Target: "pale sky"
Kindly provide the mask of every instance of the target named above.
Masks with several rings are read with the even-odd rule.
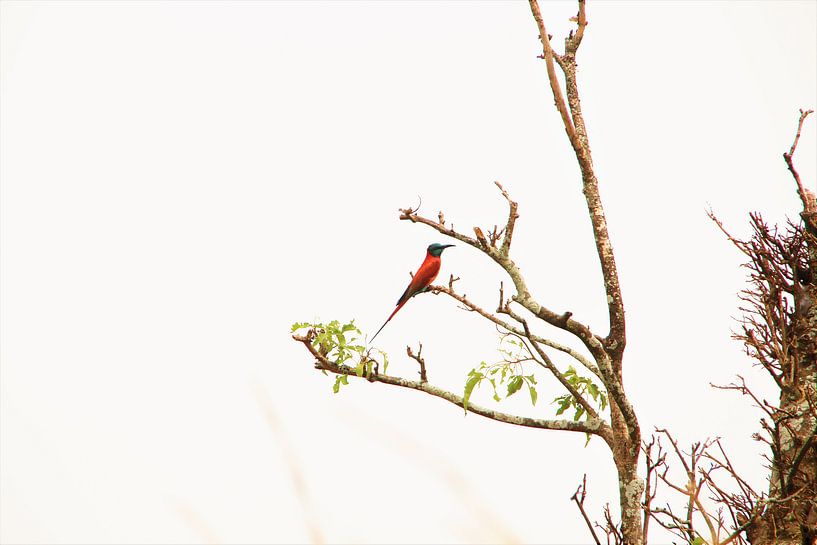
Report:
[[[602,504],[618,502],[611,456],[599,439],[583,449],[584,436],[503,426],[419,393],[355,380],[337,395],[288,332],[292,321],[352,319],[369,335],[381,325],[431,242],[447,242],[430,229],[399,221],[397,209],[423,201],[422,213],[434,217],[440,209],[463,232],[504,222],[507,207],[492,182],[500,181],[521,205],[512,251],[535,297],[554,311],[568,310],[600,331],[606,327],[604,296],[577,168],[550,94],[535,23],[525,2],[20,2],[0,1],[0,542],[15,543],[307,543],[311,528],[332,543],[589,543],[591,539],[570,497],[587,472],[589,513],[600,520]],[[748,211],[760,210],[773,222],[798,212],[798,200],[781,155],[792,142],[799,108],[817,106],[817,2],[591,2],[579,62],[583,106],[627,306],[626,386],[646,436],[655,426],[669,427],[683,443],[721,435],[736,464],[762,490],[761,447],[750,439],[759,418],[746,401],[708,387],[742,374],[767,396],[774,392],[730,337],[744,276],[739,256],[704,214],[710,205],[736,235],[747,234]],[[390,372],[414,379],[417,369],[404,348],[422,341],[431,382],[460,393],[470,368],[499,359],[494,328],[442,298],[426,295],[413,299],[382,332],[376,344],[391,354]],[[446,250],[441,276],[460,275],[459,290],[491,309],[502,273],[471,247]],[[522,395],[500,405],[502,410],[550,418],[557,387],[543,375],[536,408]],[[809,119],[795,160],[804,181],[814,187],[817,171],[816,118]],[[576,3],[543,3],[541,9],[559,50]],[[296,496],[291,464],[303,479],[304,502]],[[490,395],[482,388],[473,400],[491,406]]]

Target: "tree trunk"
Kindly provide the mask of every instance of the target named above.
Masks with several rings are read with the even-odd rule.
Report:
[[[813,285],[802,286],[802,293],[798,299],[793,320],[796,342],[795,357],[789,367],[789,376],[784,378],[776,424],[779,429],[779,443],[773,453],[769,490],[769,497],[783,500],[769,506],[762,517],[747,529],[748,540],[754,545],[814,545],[817,540],[817,443],[814,438],[817,424],[814,408],[817,403],[815,388],[817,381],[817,288]]]
[[[784,157],[798,185],[798,192],[803,203],[801,238],[789,238],[790,255],[795,256],[790,262],[794,301],[793,311],[776,325],[779,338],[791,340],[780,361],[780,396],[778,408],[773,414],[774,430],[772,437],[772,465],[769,483],[769,497],[773,499],[760,519],[747,528],[747,535],[752,545],[814,545],[817,541],[817,415],[817,285],[817,205],[814,194],[803,187],[791,161],[804,119],[809,114],[801,111],[800,123],[794,145]]]
[[[642,512],[641,506],[644,483],[637,473],[638,456],[627,456],[627,459],[617,463],[622,530],[622,534],[625,545],[643,545]]]
[[[619,487],[619,503],[621,515],[621,534],[624,545],[640,545],[644,543],[642,516],[642,499],[644,488],[644,481],[638,475],[638,463],[640,452],[640,434],[638,442],[633,443],[633,435],[621,411],[615,403],[611,401],[611,425],[613,432],[613,439],[610,447],[617,470]]]

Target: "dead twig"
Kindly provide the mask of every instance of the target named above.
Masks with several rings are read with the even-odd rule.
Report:
[[[420,381],[423,383],[427,382],[427,376],[426,372],[425,361],[422,357],[422,343],[419,343],[419,348],[417,354],[414,354],[410,346],[407,346],[407,355],[411,358],[418,362],[420,369],[419,373],[420,375]]]
[[[815,195],[802,184],[799,174],[795,168],[793,162],[793,157],[800,139],[803,125],[806,118],[813,113],[813,110],[806,110],[800,109],[800,115],[796,134],[793,142],[788,152],[783,152],[783,157],[789,170],[794,178],[797,185],[797,190],[803,205],[804,212],[809,213],[815,212]]]
[[[580,484],[576,491],[570,499],[575,502],[596,544],[597,545],[601,545],[600,541],[584,508],[584,503],[586,496],[586,475],[584,473],[581,486]]]

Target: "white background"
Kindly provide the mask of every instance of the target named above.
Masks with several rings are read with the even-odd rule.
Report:
[[[21,2],[0,3],[0,174],[2,181],[2,361],[0,387],[0,539],[5,543],[280,543],[317,541],[373,543],[588,543],[590,538],[570,498],[585,471],[589,481],[588,510],[599,519],[603,503],[618,501],[611,458],[600,441],[497,424],[422,394],[356,381],[337,395],[288,332],[292,321],[352,319],[369,335],[381,325],[431,242],[444,242],[431,229],[398,221],[397,209],[422,202],[422,213],[434,217],[440,209],[463,232],[504,222],[507,207],[492,182],[499,179],[521,205],[513,252],[536,298],[557,312],[568,310],[601,332],[606,326],[604,295],[575,162],[549,92],[535,25],[526,2]],[[799,107],[814,107],[817,90],[817,2],[591,2],[579,60],[583,105],[628,309],[627,387],[646,435],[656,426],[669,426],[684,443],[720,434],[749,479],[763,489],[762,448],[749,439],[759,416],[744,399],[709,388],[742,373],[765,395],[773,392],[730,337],[744,280],[740,257],[704,214],[710,205],[736,235],[746,235],[749,211],[760,210],[773,222],[798,212],[799,202],[781,156],[792,142]],[[439,296],[413,298],[376,341],[392,355],[391,373],[416,377],[404,346],[422,341],[431,381],[459,393],[469,368],[498,359],[494,329]],[[501,275],[489,260],[461,244],[443,255],[443,273],[460,275],[459,290],[492,309]],[[548,417],[558,390],[543,375],[538,405],[521,396],[502,404],[503,410]],[[805,182],[815,187],[815,119],[809,119],[795,161]],[[546,2],[541,9],[559,50],[576,4]],[[474,399],[492,404],[485,388]]]

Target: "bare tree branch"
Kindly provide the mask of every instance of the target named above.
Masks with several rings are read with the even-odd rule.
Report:
[[[611,515],[610,510],[609,503],[606,503],[603,509],[603,513],[605,521],[605,525],[603,527],[597,524],[596,526],[602,529],[605,533],[607,537],[607,543],[610,545],[612,539],[612,544],[617,545],[628,545],[629,543],[626,539],[620,524],[616,524]]]
[[[416,209],[401,209],[400,219],[427,225],[442,234],[466,243],[488,255],[504,269],[510,277],[517,292],[511,299],[550,325],[569,332],[581,340],[598,364],[598,368],[611,400],[621,412],[632,441],[638,438],[633,447],[637,455],[640,443],[640,431],[634,409],[627,398],[620,380],[620,372],[616,369],[604,343],[604,339],[598,337],[585,325],[572,318],[572,313],[558,314],[543,306],[532,297],[518,268],[509,256],[502,255],[500,251],[489,245],[480,244],[478,240],[462,234],[435,221],[418,215]],[[442,291],[439,286],[434,289]],[[620,356],[620,351],[616,350]]]
[[[586,496],[586,474],[584,474],[581,485],[579,485],[576,491],[570,499],[575,502],[596,544],[597,545],[601,545],[598,537],[596,534],[592,524],[584,508],[584,503]]]
[[[420,343],[419,348],[417,354],[414,353],[409,345],[406,349],[408,356],[418,362],[420,369],[419,373],[421,382],[427,382],[427,374],[426,372],[425,361],[422,357],[422,343]]]
[[[499,188],[503,196],[507,201],[509,205],[509,211],[508,220],[504,232],[505,234],[500,251],[504,256],[508,256],[509,252],[516,219],[519,217],[517,212],[518,204],[510,198],[508,193],[499,182],[495,181],[496,186]],[[493,232],[496,233],[496,226]]]
[[[801,134],[803,124],[808,115],[812,114],[814,110],[805,110],[801,109],[796,134],[793,142],[788,152],[784,152],[783,156],[789,170],[794,178],[797,185],[797,190],[803,205],[803,210],[808,213],[815,212],[815,195],[803,186],[799,174],[795,168],[793,162],[793,156],[796,150]]]
[[[540,357],[543,364],[560,383],[585,410],[590,417],[597,420],[599,416],[592,404],[577,390],[575,386],[566,379],[563,373],[558,370],[547,355],[536,342],[531,342],[534,348]],[[525,337],[530,338],[531,334],[527,322],[523,319],[522,322],[525,332]]]
[[[582,147],[578,138],[565,102],[555,69],[554,60],[554,53],[550,43],[550,37],[547,33],[537,0],[529,0],[531,11],[539,29],[540,38],[543,48],[543,57],[546,63],[548,76],[550,84],[554,97],[555,104],[562,118],[563,123],[569,139],[577,155],[583,153]]]
[[[432,228],[441,234],[465,243],[481,251],[491,258],[504,269],[511,279],[518,293],[511,298],[529,311],[553,326],[571,333],[580,339],[595,358],[606,358],[602,338],[595,335],[588,326],[573,319],[570,312],[559,314],[543,306],[532,297],[525,281],[516,265],[511,258],[489,244],[480,242],[480,240],[464,235],[433,220],[418,215],[416,209],[401,209],[400,219],[423,224]]]
[[[575,55],[578,48],[581,43],[587,23],[585,11],[585,0],[578,0],[578,12],[575,21],[577,24],[577,30],[575,34],[571,32],[569,36],[565,40],[565,49],[566,55]]]
[[[646,473],[645,482],[645,489],[643,507],[645,514],[643,522],[643,535],[644,543],[648,543],[650,515],[652,512],[651,505],[657,494],[657,488],[658,470],[666,465],[665,461],[666,457],[659,439],[657,439],[653,436],[648,444],[646,441],[642,445],[642,450],[645,456]],[[653,449],[656,446],[657,451],[653,457]]]
[[[624,306],[613,252],[601,199],[598,188],[598,182],[593,167],[589,141],[581,109],[578,87],[575,56],[587,24],[583,1],[579,1],[578,32],[567,41],[567,54],[559,58],[559,64],[565,76],[567,99],[567,106],[555,70],[554,53],[542,19],[537,0],[529,0],[531,10],[538,25],[552,93],[581,170],[584,194],[586,199],[605,285],[610,323],[610,330],[605,340],[605,345],[611,353],[614,371],[620,380],[621,370],[621,358],[626,342]]]
[[[523,330],[503,320],[472,302],[465,296],[457,293],[450,287],[435,285],[429,288],[434,293],[443,293],[457,301],[470,311],[476,312],[493,323],[508,331],[521,336],[525,335]],[[530,340],[549,347],[564,353],[570,356],[580,364],[595,375],[600,378],[598,368],[586,357],[575,349],[571,347],[540,336],[535,334],[531,334]],[[504,306],[500,303],[500,309]]]

